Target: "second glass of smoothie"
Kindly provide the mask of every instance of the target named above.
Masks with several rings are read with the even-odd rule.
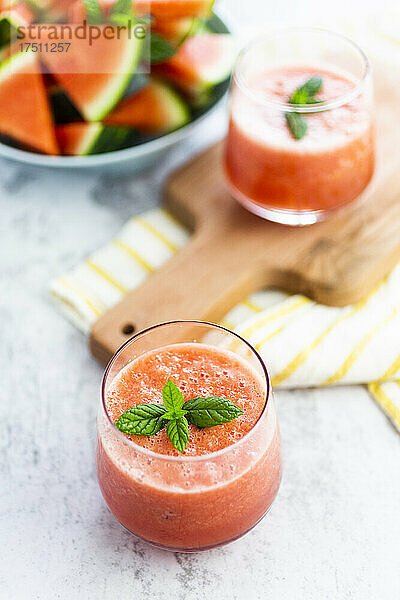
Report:
[[[328,31],[310,28],[291,28],[269,34],[251,43],[239,56],[233,77],[230,125],[226,146],[225,165],[228,183],[233,196],[249,210],[267,219],[288,225],[306,225],[325,219],[333,210],[356,199],[370,182],[374,168],[374,126],[371,77],[369,63],[363,52],[347,38]],[[292,103],[294,92],[311,80],[320,80],[321,85],[314,94],[298,94],[296,104]]]
[[[247,342],[235,334],[219,326],[201,322],[184,321],[162,324],[140,333],[124,345],[111,361],[105,373],[98,422],[98,438],[96,458],[98,479],[103,496],[112,513],[132,533],[161,548],[177,551],[195,551],[208,549],[236,539],[251,529],[267,512],[278,491],[281,478],[281,458],[279,430],[268,375],[262,359]],[[231,400],[244,414],[228,423],[202,429],[189,423],[189,442],[183,454],[174,448],[163,429],[153,436],[127,435],[118,430],[114,423],[125,411],[141,403],[162,403],[162,389],[169,379],[181,390],[185,401],[196,397],[217,396]]]

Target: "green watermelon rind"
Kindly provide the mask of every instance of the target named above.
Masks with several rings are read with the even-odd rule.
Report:
[[[209,4],[207,10],[206,12],[205,10],[205,15],[206,17],[212,15],[213,10],[213,6],[214,6],[216,0],[209,0]]]
[[[120,64],[119,72],[111,75],[111,81],[95,99],[79,107],[87,121],[100,121],[107,116],[118,103],[122,97],[131,80],[132,76],[136,71],[141,55],[143,45],[143,41],[138,39],[133,35],[131,40],[127,40],[126,47],[127,51]]]
[[[225,51],[218,62],[207,69],[203,71],[202,75],[197,88],[204,92],[229,78],[233,69],[235,58],[235,45],[233,35],[228,33],[224,34],[212,34],[215,35],[226,40],[226,47]]]
[[[161,87],[163,91],[163,103],[165,112],[168,116],[167,131],[170,132],[180,128],[187,124],[191,121],[191,113],[187,104],[178,92],[173,89],[170,85],[156,77],[153,77],[153,81]]]
[[[0,66],[0,83],[6,79],[14,74],[18,69],[20,62],[22,65],[36,62],[36,58],[34,53],[30,50],[26,52],[19,52],[5,59]]]
[[[116,150],[118,150],[124,147],[125,142],[130,134],[130,130],[128,128],[120,127],[112,127],[108,126],[103,129],[96,141],[91,151],[92,154],[99,154]]]
[[[73,151],[73,154],[79,156],[84,156],[109,152],[121,149],[130,132],[128,128],[120,127],[106,126],[101,123],[88,123],[87,126],[86,131],[79,144]]]

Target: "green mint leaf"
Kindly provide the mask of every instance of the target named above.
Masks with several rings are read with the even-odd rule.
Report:
[[[141,435],[150,436],[159,432],[165,425],[165,421],[163,417],[166,412],[166,410],[164,406],[157,404],[140,404],[124,412],[115,423],[116,427],[125,434],[132,435]]]
[[[84,6],[85,4],[87,22],[91,25],[98,25],[104,23],[104,15],[102,10],[97,0],[83,0]]]
[[[211,427],[229,422],[241,415],[243,411],[237,407],[234,403],[227,399],[214,396],[209,397],[201,397],[190,399],[184,403],[183,408],[186,412],[186,418],[193,424],[199,427]]]
[[[285,116],[288,127],[293,137],[297,140],[299,140],[304,137],[307,131],[307,123],[303,116],[299,113],[291,112],[286,112]]]
[[[318,76],[310,78],[301,86],[296,89],[288,102],[293,105],[298,105],[317,104],[324,101],[313,98],[320,90],[322,86],[322,78]],[[303,138],[307,132],[307,123],[304,117],[299,113],[291,113],[287,112],[285,115],[288,127],[293,137],[297,140],[299,140]]]
[[[156,33],[152,32],[150,39],[150,50],[151,62],[154,64],[163,62],[167,60],[173,56],[176,51],[173,45],[169,42]]]
[[[189,434],[188,423],[185,417],[184,416],[180,417],[180,418],[168,421],[167,426],[167,435],[173,445],[179,452],[183,452],[187,445],[189,438]]]
[[[309,97],[313,96],[318,93],[321,89],[322,85],[322,78],[319,76],[314,76],[316,77],[312,77],[305,82],[305,84],[301,87],[307,91]]]
[[[181,392],[177,386],[169,379],[163,389],[163,401],[166,408],[168,412],[176,413],[175,410],[182,409],[183,403],[183,396]]]
[[[322,86],[322,77],[312,77],[306,81],[303,85],[296,89],[292,95],[289,101],[290,104],[309,104],[311,99],[319,92]]]

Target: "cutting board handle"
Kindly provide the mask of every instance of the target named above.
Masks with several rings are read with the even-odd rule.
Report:
[[[188,244],[162,267],[149,276],[138,288],[127,294],[123,300],[104,314],[93,326],[90,337],[90,347],[94,356],[104,364],[109,360],[118,348],[134,334],[150,326],[167,321],[191,319],[218,321],[237,303],[265,282],[265,272],[262,276],[256,265],[251,262],[249,255],[238,255],[234,248],[235,240],[233,235],[231,240],[216,227],[202,227],[192,237]]]

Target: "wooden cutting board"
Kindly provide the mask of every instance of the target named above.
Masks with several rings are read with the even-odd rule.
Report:
[[[357,202],[339,211],[327,222],[303,228],[291,228],[265,221],[249,213],[234,201],[227,190],[221,166],[222,143],[211,148],[172,174],[165,186],[165,204],[172,213],[194,232],[190,242],[164,266],[146,279],[142,285],[130,293],[117,305],[102,316],[93,326],[90,337],[90,347],[93,355],[103,363],[107,362],[120,345],[134,333],[154,324],[176,319],[197,319],[218,322],[236,304],[252,292],[266,286],[273,286],[304,294],[322,303],[339,306],[354,303],[367,295],[400,259],[400,91],[393,87],[393,78],[383,69],[375,76],[378,156],[377,168],[373,181]]]

